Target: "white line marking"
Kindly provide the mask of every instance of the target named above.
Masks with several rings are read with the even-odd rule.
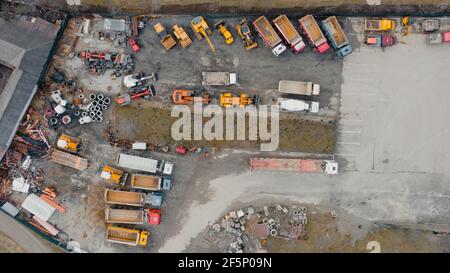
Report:
[[[354,154],[348,154],[342,153],[338,153],[334,155],[339,156],[346,156],[355,157],[358,155]]]
[[[342,106],[339,108],[343,109],[341,108],[347,109],[348,112],[348,110],[357,111],[373,111],[373,108],[354,108],[347,106]]]
[[[339,134],[340,133],[346,134],[344,133],[353,134],[361,134],[361,131],[352,131],[338,130]]]
[[[343,123],[348,122],[362,122],[362,120],[360,119],[342,119],[338,121],[341,122],[345,122]]]
[[[352,142],[337,142],[338,145],[362,145],[360,143]]]

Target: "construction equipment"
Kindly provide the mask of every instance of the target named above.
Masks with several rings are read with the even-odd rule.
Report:
[[[373,46],[382,47],[387,47],[392,46],[396,44],[396,40],[395,36],[387,34],[382,35],[380,34],[378,35],[369,35],[366,37],[365,44]]]
[[[176,104],[182,104],[184,105],[193,104],[196,102],[200,102],[204,104],[206,104],[210,103],[211,99],[209,95],[205,93],[203,96],[195,96],[193,90],[187,90],[178,89],[174,90],[172,95],[173,103]]]
[[[158,160],[150,158],[146,158],[122,153],[118,153],[116,160],[116,165],[125,168],[149,173],[166,175],[170,176],[173,173],[174,163],[168,161],[162,160]]]
[[[289,158],[250,158],[249,166],[251,171],[261,171],[284,172],[290,172],[313,173],[325,173],[331,175],[336,175],[338,172],[338,163],[333,160],[311,159]]]
[[[123,82],[125,87],[130,88],[143,85],[146,80],[152,79],[155,83],[157,80],[157,74],[155,73],[149,73],[151,74],[146,76],[144,73],[140,72],[140,73],[131,74],[126,76],[123,78]]]
[[[299,24],[302,31],[307,37],[310,45],[314,47],[314,51],[319,54],[327,52],[330,48],[330,47],[325,36],[321,30],[315,19],[312,15],[307,15],[299,19]]]
[[[162,193],[158,192],[145,193],[141,192],[121,191],[117,190],[105,189],[105,193],[104,197],[107,204],[118,205],[122,205],[138,207],[150,206],[155,207],[160,207],[162,203]]]
[[[131,91],[123,95],[119,96],[116,100],[116,101],[120,106],[124,106],[128,105],[133,101],[141,98],[146,99],[150,98],[150,97],[154,96],[154,93],[153,86],[146,86],[148,87],[144,87],[140,90],[136,91]]]
[[[149,232],[144,230],[138,230],[126,228],[119,227],[110,225],[107,229],[106,241],[110,242],[134,246],[146,246],[148,242]]]
[[[106,223],[123,224],[140,224],[140,225],[144,224],[145,213],[144,209],[133,210],[129,209],[120,209],[106,208],[105,211],[105,219]]]
[[[258,105],[259,101],[259,97],[255,95],[256,96],[250,97],[249,95],[245,94],[240,94],[239,96],[235,96],[231,93],[222,93],[220,97],[220,106],[227,107],[237,106],[244,107],[247,105]]]
[[[272,53],[277,57],[287,50],[286,46],[283,44],[281,39],[274,29],[273,28],[268,20],[265,16],[259,16],[254,22],[253,20],[253,25],[258,33],[265,43],[266,45],[272,49]]]
[[[172,36],[171,34],[167,32],[165,28],[161,23],[158,23],[154,25],[154,28],[161,40],[160,40],[165,49],[168,50],[174,46],[176,45],[176,41]]]
[[[215,53],[215,48],[209,37],[212,33],[204,18],[201,16],[197,16],[191,20],[191,27],[199,41],[200,40],[204,39],[202,38],[204,37],[209,45],[213,53]]]
[[[159,225],[161,221],[161,210],[159,209],[148,209],[147,211],[148,223],[151,225]]]
[[[432,44],[449,43],[450,41],[450,31],[445,32],[430,34],[426,37],[426,40],[427,44]]]
[[[298,95],[309,96],[315,96],[319,95],[320,91],[320,85],[316,83],[310,82],[296,81],[284,80],[280,80],[279,83],[278,87],[278,91],[281,93]]]
[[[237,75],[236,73],[226,72],[202,72],[202,85],[207,86],[227,86],[232,85],[237,83]]]
[[[336,57],[344,57],[348,55],[352,52],[352,48],[346,35],[338,21],[335,16],[332,16],[322,21],[322,25],[325,31],[325,34],[331,42],[331,44],[336,51]]]
[[[412,31],[412,26],[410,24],[409,20],[409,16],[403,16],[401,22],[402,27],[401,34],[405,36],[410,34]]]
[[[133,51],[136,52],[140,51],[140,47],[139,46],[134,38],[130,38],[129,41],[129,43]]]
[[[162,180],[164,179],[159,176],[155,175],[134,174],[131,177],[131,187],[134,189],[144,190],[151,191],[158,191],[162,189]]]
[[[284,98],[278,98],[277,103],[280,107],[280,109],[287,111],[296,112],[300,112],[302,111],[314,113],[318,113],[319,111],[319,102],[301,100]]]
[[[192,41],[188,35],[181,26],[180,26],[176,24],[173,27],[173,32],[175,36],[178,40],[182,48],[185,48],[191,44],[192,44]]]
[[[64,134],[60,134],[57,140],[57,145],[58,149],[66,151],[72,153],[76,154],[80,154],[84,153],[85,150],[87,145],[85,140],[78,138],[72,137],[68,135]]]
[[[235,28],[238,34],[241,38],[245,46],[245,49],[248,50],[255,48],[258,46],[257,42],[255,42],[252,36],[251,31],[246,19],[245,18],[238,24],[237,24]]]
[[[223,37],[225,41],[226,44],[229,45],[233,43],[234,41],[234,39],[231,33],[227,28],[224,22],[225,21],[220,21],[215,24],[215,27]]]
[[[86,50],[79,53],[80,58],[81,56],[82,61],[86,61],[91,62],[91,61],[100,60],[112,61],[114,59],[115,55],[107,53],[92,52],[88,50]]]
[[[101,174],[101,178],[123,186],[124,186],[127,180],[129,174],[128,173],[110,166],[107,165],[103,167]]]
[[[435,30],[439,30],[440,26],[440,20],[438,19],[427,19],[423,21],[421,25],[422,26],[422,30],[427,33],[437,31]]]

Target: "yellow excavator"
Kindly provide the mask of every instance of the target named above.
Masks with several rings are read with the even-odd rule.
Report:
[[[193,18],[191,22],[191,27],[199,41],[200,40],[204,39],[202,38],[204,37],[209,45],[213,53],[215,53],[215,48],[209,37],[212,33],[204,18],[202,16],[198,16],[194,18]]]
[[[411,33],[412,31],[412,26],[410,24],[409,20],[409,16],[403,16],[401,22],[402,27],[401,34],[405,36]]]

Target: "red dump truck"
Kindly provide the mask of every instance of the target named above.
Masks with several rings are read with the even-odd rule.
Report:
[[[316,53],[321,54],[327,52],[330,48],[329,43],[328,45],[327,40],[316,21],[312,15],[307,15],[298,20],[299,21],[300,27],[303,33],[307,36],[309,43],[313,46]]]
[[[336,175],[338,172],[338,166],[337,162],[333,160],[311,159],[289,158],[251,158],[249,164],[250,171],[261,171],[284,172],[289,172],[312,173],[325,173],[331,175]]]
[[[272,53],[276,56],[278,56],[282,54],[287,49],[285,45],[283,44],[281,39],[273,28],[268,20],[265,16],[261,16],[254,21],[253,20],[253,25],[258,33],[264,41],[266,45],[272,48]]]
[[[294,27],[286,15],[280,15],[272,21],[278,31],[280,32],[284,39],[286,43],[290,46],[292,51],[297,54],[304,50],[306,46],[301,36]]]

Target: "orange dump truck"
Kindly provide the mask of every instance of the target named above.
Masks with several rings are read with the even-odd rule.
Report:
[[[332,160],[311,159],[289,158],[251,158],[249,164],[250,171],[261,171],[284,172],[289,172],[312,173],[325,173],[331,175],[336,175],[338,172],[338,165],[336,161]]]

